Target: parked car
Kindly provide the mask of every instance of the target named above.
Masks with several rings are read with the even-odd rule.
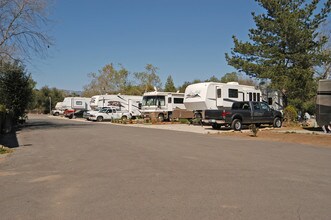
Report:
[[[104,109],[107,109],[111,107],[108,106],[106,107],[97,107],[93,110],[86,111],[83,116],[83,118],[87,119],[88,121],[90,116],[91,115],[98,113],[100,110]]]
[[[94,113],[93,113],[89,116],[89,120],[94,121],[100,121],[118,119],[131,119],[132,115],[127,111],[122,111],[119,109],[115,107],[108,107],[110,108],[103,109],[98,112]]]
[[[52,111],[52,115],[55,116],[63,115],[64,113],[64,111],[63,110],[55,109],[53,110]]]
[[[278,128],[282,126],[282,121],[283,119],[282,112],[271,109],[268,104],[263,102],[242,101],[244,102],[234,102],[232,105],[231,110],[206,110],[204,116],[203,122],[211,124],[214,129],[218,129],[222,126],[231,126],[235,130],[241,130],[243,125],[247,125],[254,124],[258,126],[262,124],[268,124]]]

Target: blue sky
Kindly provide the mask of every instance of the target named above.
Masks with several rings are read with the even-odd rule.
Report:
[[[213,75],[219,78],[235,69],[227,65],[224,54],[231,51],[233,46],[232,35],[236,35],[240,40],[247,40],[248,29],[254,27],[251,11],[259,12],[262,10],[255,1],[239,0],[96,0],[59,0],[54,3],[50,17],[52,21],[50,35],[55,39],[55,45],[49,48],[49,57],[43,60],[35,59],[27,66],[28,71],[32,73],[32,77],[37,83],[37,87],[47,86],[61,89],[80,90],[90,81],[87,74],[91,72],[96,72],[108,63],[121,64],[132,73],[142,71],[146,65],[150,63],[159,68],[158,74],[164,84],[168,75],[172,75],[175,85],[179,86],[185,81],[191,81],[195,79],[205,80]]]

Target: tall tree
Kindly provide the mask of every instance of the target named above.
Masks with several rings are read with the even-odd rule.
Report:
[[[160,90],[162,88],[162,84],[160,79],[157,73],[158,68],[153,66],[152,64],[147,64],[144,72],[140,72],[134,73],[135,80],[144,92],[153,91],[154,91],[154,87]]]
[[[20,116],[24,115],[27,108],[32,99],[32,91],[35,84],[31,78],[30,75],[25,72],[24,68],[16,63],[2,63],[0,66],[0,105],[4,106],[5,109],[13,116],[14,122],[18,120]]]
[[[171,75],[170,74],[167,78],[165,85],[164,92],[176,92],[176,88],[175,86]]]
[[[232,82],[238,82],[239,78],[237,73],[235,72],[230,72],[232,73],[227,73],[221,78],[221,82],[223,83]]]
[[[331,59],[330,52],[326,53],[322,49],[328,40],[325,36],[318,38],[318,31],[320,26],[326,19],[330,12],[331,0],[327,0],[324,6],[320,6],[320,0],[314,0],[307,2],[303,0],[256,0],[267,12],[259,15],[252,14],[257,28],[250,29],[249,37],[252,42],[241,42],[233,35],[234,47],[230,55],[226,54],[226,58],[228,64],[245,73],[251,76],[261,78],[270,79],[272,86],[282,92],[285,99],[285,105],[287,100],[299,108],[303,102],[308,101],[315,95],[316,85],[314,78],[314,68],[323,64]],[[315,12],[319,8],[321,8],[319,12]]]
[[[178,89],[180,93],[184,93],[187,86],[188,86],[193,83],[186,81],[180,86],[179,87]]]
[[[48,23],[47,14],[47,8],[49,5],[47,0],[0,0],[0,60],[4,60],[8,61],[29,59],[31,54],[45,55],[46,50],[52,43],[50,37],[46,34],[45,30]]]
[[[206,82],[220,82],[220,81],[217,77],[213,75],[214,76],[212,76],[208,79],[204,81]]]
[[[120,93],[125,92],[128,80],[129,73],[121,64],[119,70],[116,70],[113,64],[111,64],[113,63],[105,65],[101,70],[100,69],[98,74],[96,73],[90,73],[89,76],[92,79],[90,83],[84,87],[83,95],[86,96],[91,96],[99,94],[104,94],[109,93],[111,94],[116,93]]]
[[[37,90],[37,89],[33,91],[33,101],[30,106],[29,104],[29,109],[34,110],[38,110],[38,112],[47,113],[51,112],[49,111],[54,108],[57,102],[62,102],[64,98],[68,95],[65,91],[55,88],[49,88],[48,86],[44,86],[39,90]]]

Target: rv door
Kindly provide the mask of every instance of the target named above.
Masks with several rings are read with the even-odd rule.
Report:
[[[223,106],[223,102],[222,91],[221,87],[217,86],[216,87],[216,106]]]

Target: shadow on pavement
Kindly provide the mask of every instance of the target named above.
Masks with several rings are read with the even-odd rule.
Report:
[[[67,123],[55,123],[50,121],[38,120],[31,120],[23,126],[22,125],[22,129],[33,130],[37,130],[54,129],[63,128],[68,129],[73,128],[77,128],[90,127],[95,125],[88,123],[78,123],[80,122],[74,123],[73,122]]]
[[[16,148],[20,146],[17,137],[17,132],[23,130],[40,130],[57,129],[61,128],[62,129],[71,129],[76,128],[89,127],[94,126],[93,124],[75,123],[72,122],[68,123],[56,123],[48,121],[40,120],[30,120],[30,121],[13,129],[10,133],[0,135],[0,145],[3,145],[9,148]]]

